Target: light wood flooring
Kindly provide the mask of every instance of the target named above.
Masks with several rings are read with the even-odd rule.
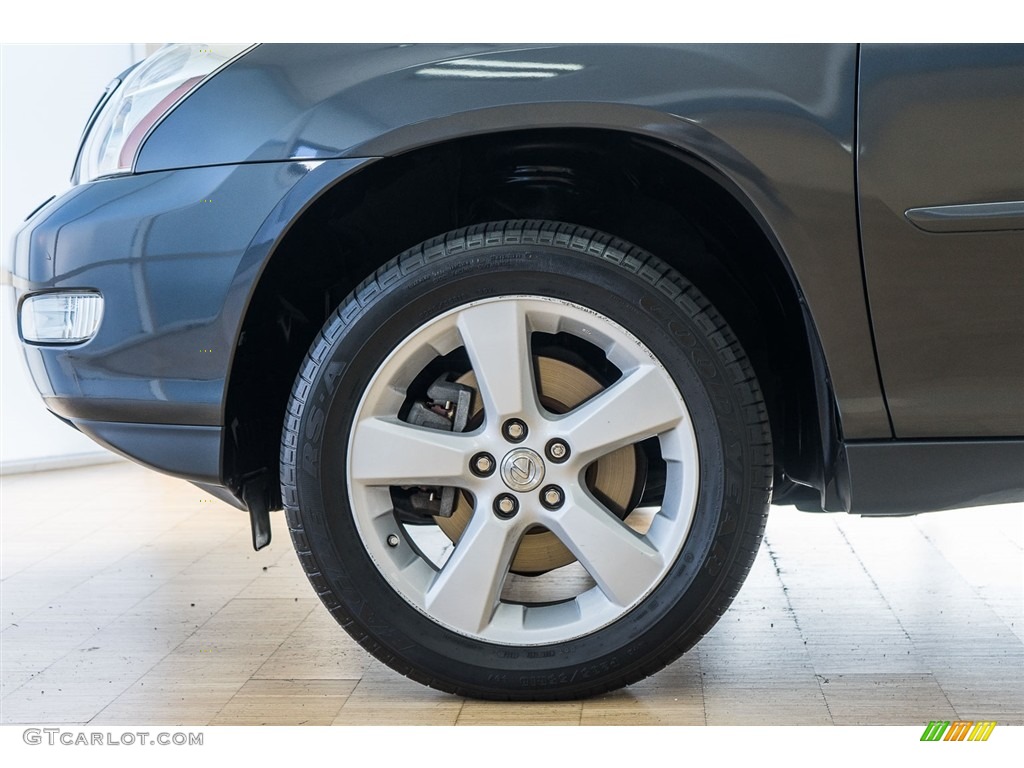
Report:
[[[424,688],[378,664],[344,634],[315,597],[294,557],[282,516],[274,513],[274,544],[258,554],[251,550],[247,516],[189,486],[127,463],[2,477],[0,670],[2,675],[1,723],[209,725],[213,724],[679,724],[922,724],[935,719],[995,720],[1000,724],[1024,724],[1024,504],[893,519],[868,519],[773,508],[764,543],[750,577],[729,612],[694,650],[659,674],[627,689],[584,702],[523,705],[464,700]]]

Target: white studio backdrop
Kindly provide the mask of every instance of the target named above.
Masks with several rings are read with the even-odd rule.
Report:
[[[18,341],[13,291],[9,278],[14,234],[29,213],[52,195],[61,193],[70,186],[69,178],[84,124],[107,83],[146,53],[144,44],[116,45],[5,45],[0,48],[0,244],[3,276],[0,297],[0,474],[104,461],[113,455],[47,413],[30,379]]]

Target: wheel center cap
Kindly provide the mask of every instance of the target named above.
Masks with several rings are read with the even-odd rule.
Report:
[[[532,450],[525,448],[521,448],[510,451],[501,462],[501,476],[506,485],[512,490],[518,492],[528,492],[538,487],[543,480],[545,472],[544,462],[539,454]]]

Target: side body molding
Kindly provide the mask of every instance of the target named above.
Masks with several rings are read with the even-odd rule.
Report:
[[[905,213],[906,218],[921,230],[932,233],[998,231],[1024,230],[1024,201],[1006,201],[1002,202],[933,206],[908,209]]]

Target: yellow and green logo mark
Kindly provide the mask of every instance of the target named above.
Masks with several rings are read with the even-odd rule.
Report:
[[[997,723],[993,721],[952,721],[930,721],[921,737],[920,741],[987,741]]]

